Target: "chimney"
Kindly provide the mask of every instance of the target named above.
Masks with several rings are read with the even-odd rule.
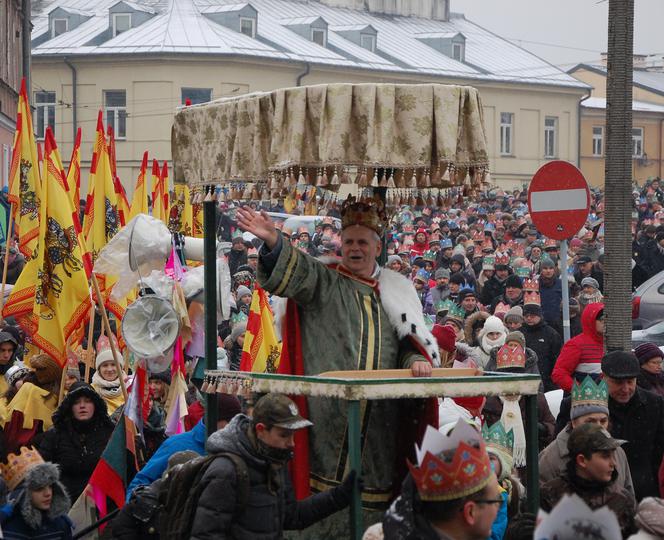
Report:
[[[316,0],[321,3],[329,6],[369,12],[375,14],[424,18],[442,21],[447,21],[449,18],[449,0]]]

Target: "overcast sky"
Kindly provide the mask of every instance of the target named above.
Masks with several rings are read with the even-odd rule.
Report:
[[[465,14],[466,18],[503,37],[511,40],[555,65],[570,64],[598,59],[607,46],[608,1],[595,0],[468,0],[451,0],[451,11]],[[664,0],[635,0],[635,53],[664,53],[664,33],[661,28],[664,23]]]

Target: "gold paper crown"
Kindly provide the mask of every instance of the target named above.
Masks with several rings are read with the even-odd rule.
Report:
[[[500,349],[497,354],[496,361],[496,369],[519,368],[525,368],[526,358],[524,349],[519,345],[513,348],[505,344]]]
[[[523,290],[526,291],[531,291],[538,292],[539,290],[539,280],[536,278],[526,278],[523,282]]]
[[[485,444],[477,430],[461,418],[447,437],[428,425],[421,447],[416,449],[418,466],[413,465],[409,460],[407,463],[421,499],[425,501],[444,501],[458,499],[476,493],[486,486],[491,475],[491,467]]]
[[[381,200],[376,198],[359,201],[353,196],[349,195],[342,205],[341,212],[341,217],[342,229],[352,226],[357,225],[368,227],[381,236],[388,222],[384,204]]]
[[[536,305],[541,305],[541,301],[539,292],[531,291],[529,291],[524,294],[524,305],[529,305],[527,304]]]
[[[502,265],[506,266],[509,265],[510,259],[509,255],[505,253],[502,253],[498,254],[497,252],[495,259],[495,264],[498,265]]]
[[[484,242],[485,237],[483,232],[481,231],[475,231],[472,236],[474,242],[480,243]]]
[[[33,467],[44,463],[43,459],[37,450],[23,446],[20,449],[20,454],[8,454],[7,460],[7,464],[0,464],[0,472],[10,491],[14,490],[21,482],[25,477],[28,471]]]

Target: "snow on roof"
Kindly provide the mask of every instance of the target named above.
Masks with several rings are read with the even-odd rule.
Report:
[[[640,101],[632,101],[632,110],[635,112],[647,112],[664,113],[664,105],[663,105]],[[590,97],[581,102],[582,107],[594,109],[606,109],[606,98],[596,97]]]
[[[633,72],[633,83],[634,85],[645,89],[655,93],[664,95],[664,72],[651,71],[647,71],[640,69],[635,69]],[[572,73],[580,69],[585,69],[605,75],[607,74],[607,67],[600,64],[578,64],[569,70],[568,73]]]
[[[490,81],[539,84],[585,89],[589,86],[527,51],[466,19],[461,15],[453,13],[448,21],[411,17],[377,15],[366,11],[332,7],[312,1],[290,0],[252,0],[248,2],[216,0],[123,0],[129,5],[156,14],[150,20],[100,44],[88,45],[92,39],[103,35],[108,26],[108,10],[119,0],[43,0],[33,3],[33,37],[42,36],[48,29],[48,12],[58,7],[91,12],[95,15],[74,29],[34,46],[32,52],[35,59],[50,55],[143,54],[164,52],[186,54],[222,54],[270,58],[341,67],[460,79],[471,84],[475,81]],[[252,38],[210,20],[205,14],[237,11],[250,3],[258,12],[257,37]],[[424,37],[452,37],[460,34],[465,37],[465,62],[455,60],[418,39]],[[288,26],[296,24],[311,24],[320,18],[329,24],[327,47],[321,46],[292,31]],[[342,32],[362,30],[370,26],[377,32],[376,49],[373,53],[344,38]]]

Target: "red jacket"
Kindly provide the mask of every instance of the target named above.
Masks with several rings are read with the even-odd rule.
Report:
[[[551,375],[552,381],[566,392],[571,392],[575,373],[579,381],[589,374],[601,374],[601,360],[604,354],[603,345],[603,336],[596,332],[595,325],[597,317],[604,308],[604,303],[595,303],[587,305],[582,315],[582,333],[565,343],[560,352]]]

